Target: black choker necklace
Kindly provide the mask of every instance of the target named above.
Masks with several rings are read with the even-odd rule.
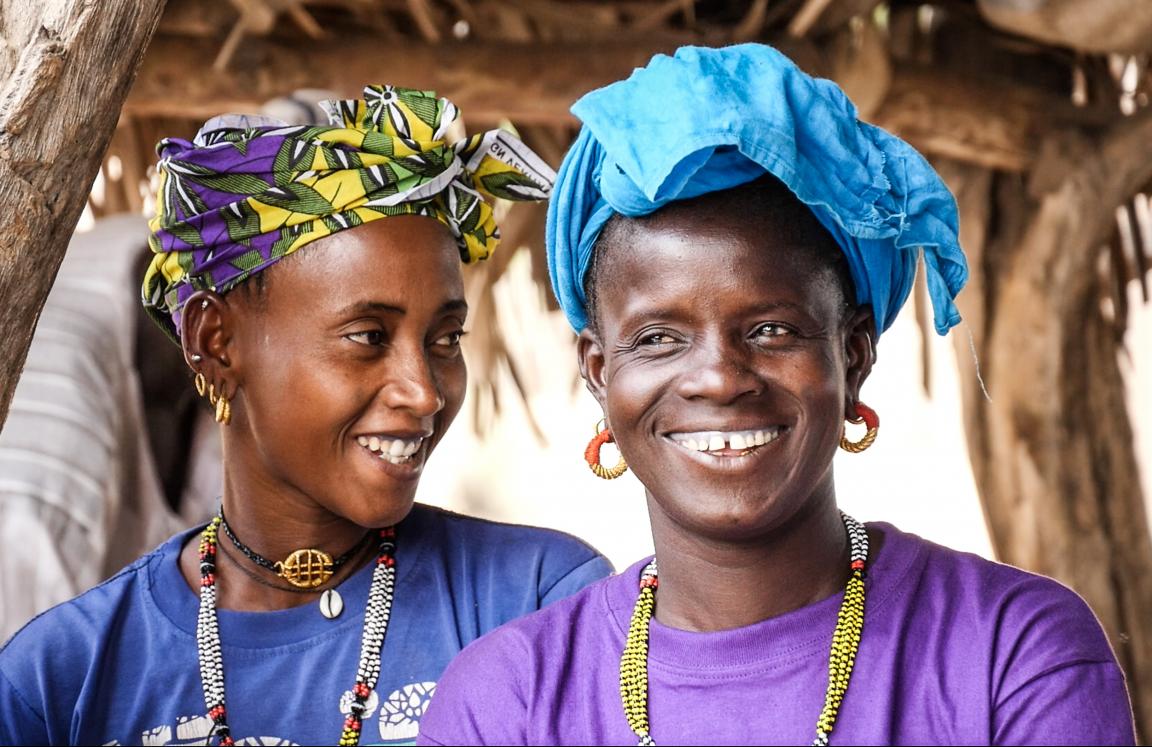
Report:
[[[255,583],[280,591],[298,594],[319,594],[324,590],[317,588],[298,588],[291,586],[278,584],[265,578],[256,570],[248,567],[241,559],[227,551],[220,549],[217,555],[227,558],[229,562]]]
[[[314,590],[328,581],[335,572],[349,560],[360,552],[372,538],[374,533],[370,531],[350,549],[335,559],[329,554],[321,550],[310,548],[294,550],[285,560],[273,562],[262,556],[244,544],[236,537],[226,520],[221,506],[219,513],[220,526],[233,545],[250,560],[262,567],[271,571],[297,589]]]

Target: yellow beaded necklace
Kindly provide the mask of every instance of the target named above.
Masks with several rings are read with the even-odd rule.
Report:
[[[830,652],[828,684],[823,708],[817,721],[814,745],[827,745],[848,686],[861,637],[864,620],[865,596],[864,577],[868,554],[868,541],[865,527],[842,511],[841,517],[849,536],[851,573],[839,611]],[[642,570],[639,591],[620,664],[620,682],[623,705],[627,720],[641,747],[656,745],[650,733],[647,702],[648,690],[647,658],[650,623],[654,613],[658,583],[657,564],[655,558]]]

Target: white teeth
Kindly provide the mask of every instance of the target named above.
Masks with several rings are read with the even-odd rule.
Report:
[[[378,436],[358,436],[357,442],[382,458],[397,464],[407,462],[420,448],[424,439],[420,437],[411,440],[403,439],[394,439]]]
[[[762,430],[753,430],[734,432],[714,431],[690,433],[669,434],[670,439],[685,449],[703,452],[720,451],[727,448],[739,451],[743,451],[767,444],[774,440],[779,434],[782,429],[776,428]]]

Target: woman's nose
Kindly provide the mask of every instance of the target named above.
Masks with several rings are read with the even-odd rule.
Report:
[[[727,340],[718,340],[700,344],[696,347],[688,370],[680,376],[677,386],[680,395],[687,399],[710,399],[722,404],[731,402],[747,394],[760,392],[764,383],[752,365],[751,353],[746,346]]]
[[[404,354],[393,359],[383,391],[385,402],[390,408],[407,410],[417,417],[429,417],[444,408],[445,401],[424,350]]]

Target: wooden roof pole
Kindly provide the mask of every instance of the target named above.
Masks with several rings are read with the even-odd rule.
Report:
[[[1152,545],[1118,356],[1122,346],[1101,311],[1096,267],[1101,247],[1113,229],[1116,209],[1152,179],[1152,111],[1145,111],[1096,134],[1062,132],[1047,137],[1028,179],[995,176],[976,165],[943,164],[942,172],[957,195],[961,210],[961,236],[972,272],[971,282],[957,300],[966,323],[952,333],[962,374],[965,425],[972,463],[994,547],[1000,560],[1062,580],[1084,596],[1108,633],[1127,678],[1138,730],[1138,743],[1147,743],[1152,723],[1152,576],[1147,571]],[[983,395],[969,346],[973,345],[990,398]]]
[[[202,119],[224,112],[256,112],[265,101],[301,89],[326,89],[347,96],[358,96],[364,84],[374,82],[433,89],[458,105],[468,122],[492,122],[506,117],[518,125],[575,125],[577,120],[567,111],[574,101],[591,89],[627,77],[634,67],[646,64],[654,53],[674,51],[677,41],[656,37],[647,43],[603,43],[592,45],[533,44],[499,45],[476,43],[434,45],[418,41],[380,41],[366,37],[317,40],[305,48],[263,39],[238,53],[236,62],[227,70],[212,74],[189,67],[189,60],[212,60],[216,42],[198,39],[182,40],[180,45],[158,45],[146,56],[137,81],[125,105],[125,112],[144,117],[172,116]],[[869,119],[908,140],[924,152],[1012,172],[1030,170],[1043,134],[1066,124],[1095,124],[1092,112],[1077,109],[1066,100],[1005,81],[980,81],[967,76],[905,64],[885,74],[893,79],[877,111]],[[857,74],[857,80],[878,80],[880,74]],[[783,48],[801,43],[783,38],[777,42]],[[837,70],[808,70],[812,73],[836,76]],[[849,87],[849,95],[862,93]]]
[[[165,0],[106,0],[97,4],[80,0],[12,0],[0,4],[6,46],[19,52],[0,59],[0,205],[6,224],[0,239],[0,426],[4,421],[39,316],[72,233],[79,218],[144,51],[158,24]]]

